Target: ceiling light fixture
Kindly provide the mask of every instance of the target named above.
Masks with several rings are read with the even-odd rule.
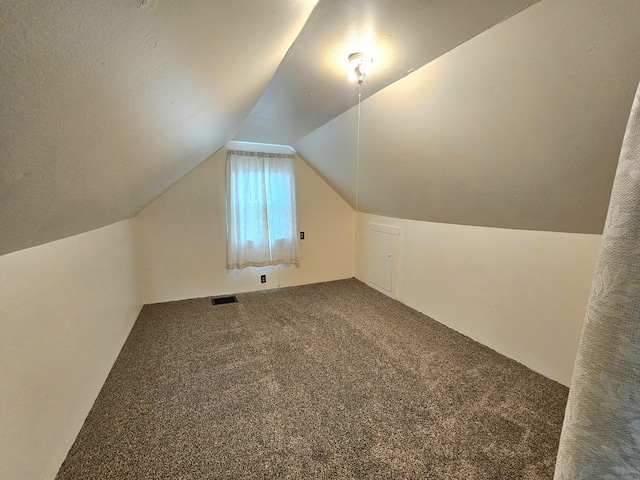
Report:
[[[373,61],[371,57],[364,53],[353,53],[348,56],[349,68],[349,73],[348,77],[351,82],[356,82],[361,86],[363,82],[366,74],[370,74]]]

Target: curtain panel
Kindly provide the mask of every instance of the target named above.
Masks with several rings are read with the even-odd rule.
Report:
[[[236,151],[230,150],[227,155],[226,176],[227,248],[227,269],[239,269],[251,266],[261,266],[283,264],[299,264],[299,245],[297,239],[296,200],[294,162],[294,155]]]
[[[636,94],[620,155],[593,284],[575,364],[557,459],[555,480],[584,479],[640,479],[640,89]]]

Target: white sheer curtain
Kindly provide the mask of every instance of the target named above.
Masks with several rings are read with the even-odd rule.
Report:
[[[602,479],[640,479],[640,89],[636,95],[621,151],[603,236],[601,249],[575,364],[557,459],[555,480]]]
[[[294,155],[236,151],[230,150],[227,157],[226,174],[227,248],[227,269],[238,269],[250,266],[260,266],[282,264],[299,264],[299,247],[297,236]]]

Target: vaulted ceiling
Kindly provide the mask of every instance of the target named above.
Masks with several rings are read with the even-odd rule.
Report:
[[[101,227],[133,216],[232,137],[259,98],[314,7],[315,1],[293,0],[217,0],[213,1],[141,0],[108,1],[92,0],[1,0],[0,5],[0,60],[1,70],[0,107],[0,254]]]
[[[490,226],[592,233],[601,231],[626,120],[640,75],[640,3],[635,0],[457,0],[339,0],[216,0],[211,2],[142,0],[103,2],[91,0],[0,0],[0,255],[128,219],[231,139],[291,144],[333,188],[358,210],[404,218]],[[346,55],[363,49],[374,55],[374,70],[362,86],[360,150],[356,157],[357,86],[346,82]]]
[[[356,141],[351,132],[356,131],[357,109],[347,111],[295,143],[295,147],[346,200],[361,211],[400,218],[504,228],[598,234],[603,230],[614,175],[629,113],[640,78],[640,1],[543,0],[456,48],[367,99],[361,109],[359,162],[356,176]]]
[[[368,77],[361,94],[364,99],[539,0],[466,0],[453,2],[448,0],[413,1],[373,0],[320,0],[306,24],[282,61],[274,77],[236,135],[237,140],[290,145],[356,104],[358,89],[347,80],[348,55],[352,53],[364,52],[373,57],[373,74]]]

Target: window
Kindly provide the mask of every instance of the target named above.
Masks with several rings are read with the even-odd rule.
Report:
[[[294,161],[293,155],[238,151],[230,150],[227,157],[226,175],[227,243],[227,269],[238,269],[250,266],[260,266],[282,264],[299,264],[299,249],[297,237]]]

